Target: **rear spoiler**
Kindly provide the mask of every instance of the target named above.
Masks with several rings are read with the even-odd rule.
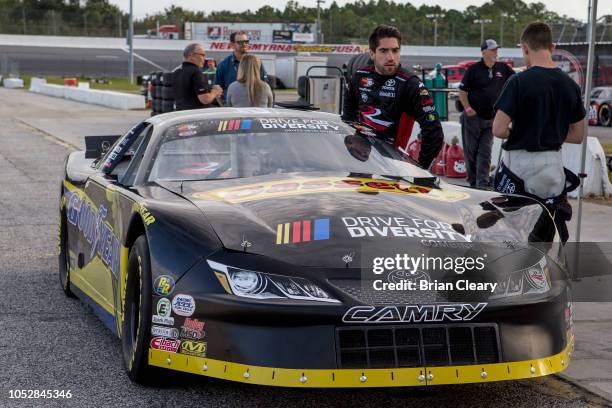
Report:
[[[122,136],[120,135],[96,135],[92,136],[85,136],[85,147],[86,145],[85,158],[88,159],[95,159],[99,158],[108,151],[113,144]]]

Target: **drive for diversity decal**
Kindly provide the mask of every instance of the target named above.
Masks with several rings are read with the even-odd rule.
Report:
[[[330,238],[329,227],[329,219],[317,219],[313,220],[303,220],[284,223],[277,225],[276,240],[277,245],[293,243],[294,244],[304,242],[323,240],[327,240]]]
[[[296,196],[315,193],[330,193],[346,191],[355,191],[365,193],[381,193],[408,194],[429,199],[446,202],[455,202],[463,200],[469,197],[468,193],[445,191],[401,182],[360,178],[345,178],[323,177],[321,178],[300,178],[262,183],[230,188],[225,188],[203,192],[194,193],[193,197],[198,199],[226,201],[232,203],[240,203],[282,197]]]

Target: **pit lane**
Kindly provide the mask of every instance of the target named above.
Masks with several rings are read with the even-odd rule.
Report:
[[[3,126],[0,136],[0,230],[0,268],[2,307],[0,311],[0,344],[3,350],[0,359],[0,406],[111,406],[115,407],[132,406],[372,406],[400,407],[413,406],[549,406],[572,407],[606,405],[603,401],[555,377],[526,381],[385,390],[316,390],[286,389],[254,386],[177,374],[164,376],[156,388],[146,388],[132,384],[123,371],[119,340],[79,301],[66,298],[59,287],[57,272],[56,212],[63,159],[71,149],[69,144],[60,144],[57,139],[24,123],[34,121],[76,143],[79,132],[87,133],[91,128],[103,133],[124,130],[139,117],[147,117],[146,112],[120,112],[22,92],[0,89],[0,98],[11,103],[0,105],[0,116]],[[8,398],[10,389],[46,389],[71,390],[71,400],[12,400]],[[91,120],[99,120],[100,126],[91,126]]]

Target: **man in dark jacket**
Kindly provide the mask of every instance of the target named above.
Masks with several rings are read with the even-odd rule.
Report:
[[[186,46],[183,53],[184,59],[183,63],[173,71],[173,84],[175,95],[175,100],[176,110],[182,110],[206,108],[211,106],[211,103],[221,96],[223,92],[219,86],[210,87],[207,75],[201,72],[205,59],[205,53],[203,47],[199,44],[193,43]]]
[[[348,88],[344,96],[344,106],[342,119],[348,122],[362,122],[374,130],[378,137],[385,139],[402,149],[406,149],[415,119],[421,125],[422,143],[418,164],[427,169],[437,155],[443,143],[443,132],[432,97],[418,77],[401,68],[399,61],[400,53],[401,34],[395,27],[380,25],[371,33],[369,40],[369,53],[374,66],[359,67],[349,80]]]

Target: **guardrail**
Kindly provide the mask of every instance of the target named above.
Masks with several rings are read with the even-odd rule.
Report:
[[[145,101],[144,96],[112,91],[98,90],[90,89],[87,87],[79,87],[47,84],[45,79],[39,78],[32,78],[29,90],[32,92],[91,104],[99,105],[121,110],[141,109],[145,109]]]

